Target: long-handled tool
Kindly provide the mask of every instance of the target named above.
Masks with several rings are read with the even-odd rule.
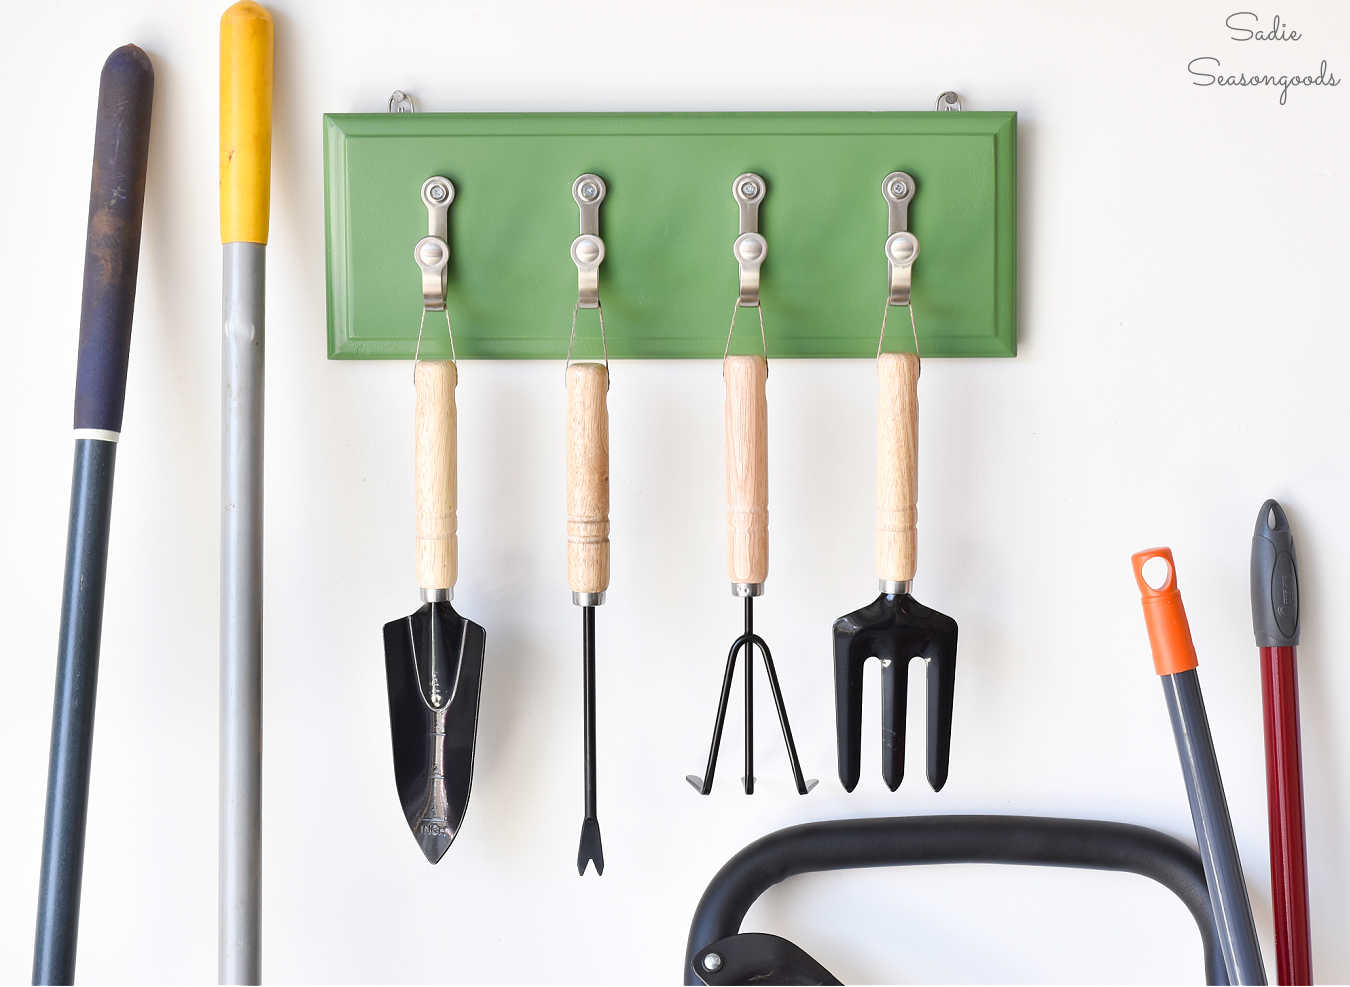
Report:
[[[1222,950],[1231,983],[1264,985],[1266,981],[1255,926],[1196,669],[1198,662],[1178,585],[1172,553],[1167,547],[1139,552],[1131,556],[1156,671],[1162,681]],[[1164,566],[1159,578],[1153,578],[1145,567],[1156,559]]]
[[[743,599],[744,632],[734,641],[728,653],[708,758],[703,777],[687,774],[686,781],[704,796],[711,791],[737,657],[744,655],[744,792],[752,795],[755,787],[753,733],[753,655],[756,648],[761,654],[783,735],[797,793],[807,794],[817,781],[804,779],[775,668],[767,643],[754,631],[753,600],[763,593],[768,571],[767,354],[759,292],[761,265],[767,253],[767,243],[758,230],[758,209],[767,189],[762,176],[747,172],[733,180],[732,191],[740,213],[740,233],[733,245],[733,255],[739,265],[740,291],[734,307],[726,346],[729,354],[736,313],[743,307],[755,307],[759,316],[762,356],[724,355],[726,491],[727,495],[727,562],[733,596]]]
[[[130,44],[113,51],[102,68],[97,111],[82,300],[74,418],[75,450],[58,650],[33,969],[34,984],[70,984],[74,976],[100,640],[116,448],[122,424],[144,200],[154,80],[152,65],[142,49]]]
[[[901,784],[904,768],[907,668],[911,658],[920,657],[927,665],[927,778],[935,792],[942,788],[948,777],[958,630],[955,620],[918,602],[909,594],[917,565],[917,382],[921,366],[916,354],[883,353],[878,356],[877,571],[881,593],[872,603],[837,620],[833,627],[839,777],[845,789],[852,792],[860,776],[863,667],[871,656],[881,660],[882,716],[882,774],[892,792]]]
[[[1268,500],[1261,506],[1252,540],[1251,561],[1251,597],[1254,633],[1260,652],[1269,824],[1269,839],[1278,983],[1282,985],[1312,984],[1309,910],[1302,780],[1296,652],[1300,633],[1299,586],[1293,536],[1285,512],[1276,500]]]
[[[609,508],[609,436],[607,400],[609,376],[603,314],[598,292],[598,269],[605,255],[599,227],[599,208],[606,195],[606,184],[598,175],[587,173],[574,180],[571,192],[580,212],[580,231],[569,250],[578,271],[578,297],[573,312],[566,367],[567,415],[566,444],[566,492],[569,582],[573,603],[582,608],[584,753],[584,814],[577,855],[578,874],[584,874],[588,863],[593,863],[598,876],[604,872],[604,856],[597,811],[596,759],[595,608],[604,602],[610,575]],[[583,308],[597,311],[604,363],[571,363],[576,337],[577,316]]]
[[[610,573],[609,513],[609,451],[606,397],[609,370],[601,363],[578,363],[567,368],[567,496],[568,572],[573,602],[582,608],[583,652],[585,809],[577,856],[578,874],[584,874],[588,862],[593,862],[597,874],[604,874],[604,857],[597,812],[595,694],[595,608],[603,603]]]
[[[413,255],[423,273],[423,321],[430,310],[445,314],[452,359],[420,362],[421,329],[414,361],[415,409],[416,572],[423,605],[411,615],[384,624],[383,631],[395,778],[405,817],[424,855],[433,864],[440,860],[456,836],[466,810],[471,787],[485,642],[485,629],[457,613],[451,604],[458,571],[457,544],[457,450],[455,389],[457,377],[452,330],[445,298],[446,270],[449,254],[446,211],[455,194],[451,181],[435,175],[422,185],[422,202],[428,207],[430,233],[416,244]]]
[[[221,582],[220,595],[220,795],[218,899],[218,979],[223,984],[255,984],[260,981],[263,494],[265,255],[269,221],[273,26],[269,12],[252,0],[242,0],[225,10],[220,27],[220,195],[223,260]]]

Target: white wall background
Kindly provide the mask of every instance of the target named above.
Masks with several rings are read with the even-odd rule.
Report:
[[[1350,597],[1345,316],[1350,87],[1276,95],[1192,87],[1185,63],[1206,53],[1251,70],[1350,69],[1350,7],[1328,0],[1279,7],[1305,40],[1268,46],[1228,42],[1222,20],[1238,3],[879,3],[441,3],[278,0],[268,356],[264,973],[272,981],[676,982],[693,904],[718,865],[757,835],[804,820],[935,812],[999,812],[1118,818],[1192,839],[1183,787],[1129,569],[1130,552],[1161,542],[1174,546],[1237,832],[1273,978],[1259,684],[1245,588],[1250,530],[1262,498],[1281,497],[1296,527],[1305,603],[1301,673],[1315,971],[1324,982],[1350,980],[1349,630],[1335,602]],[[798,799],[767,707],[759,718],[760,793],[738,794],[739,704],[735,701],[717,791],[699,800],[681,778],[702,768],[726,646],[740,621],[722,569],[721,379],[715,362],[620,364],[612,391],[614,585],[600,616],[601,817],[609,869],[600,881],[573,871],[581,812],[579,622],[565,587],[561,365],[553,362],[468,364],[460,387],[462,608],[490,631],[473,802],[457,844],[436,869],[421,860],[395,800],[379,625],[414,606],[408,365],[326,361],[320,113],[380,109],[394,87],[410,88],[428,110],[925,109],[951,87],[973,108],[1019,111],[1021,349],[1017,360],[929,361],[923,377],[920,598],[959,618],[961,650],[951,783],[939,797],[924,789],[919,743],[896,795],[879,780],[873,695],[860,790],[845,796],[835,778],[828,626],[872,594],[873,375],[867,362],[775,363],[770,391],[773,570],[758,622],[777,653],[799,749],[821,788]],[[0,413],[12,425],[1,493],[4,681],[0,694],[0,981],[29,975],[70,462],[69,428],[95,95],[103,56],[130,39],[151,53],[158,80],[136,323],[114,511],[79,958],[84,981],[212,981],[215,968],[218,484],[217,20],[223,4],[50,2],[11,9],[0,74],[13,116],[0,173],[5,196],[0,289],[8,313]],[[790,936],[847,981],[1198,981],[1199,941],[1182,906],[1148,881],[1122,876],[964,867],[799,878],[765,896],[746,926]]]

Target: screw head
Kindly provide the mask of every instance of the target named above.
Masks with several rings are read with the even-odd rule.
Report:
[[[443,248],[440,243],[433,239],[429,238],[421,244],[419,252],[419,258],[426,266],[434,266],[440,263],[443,258],[444,254]]]
[[[902,198],[908,193],[909,189],[907,183],[902,180],[898,179],[893,181],[890,187],[890,191],[895,198]]]
[[[894,264],[901,265],[912,264],[918,252],[918,241],[910,234],[898,233],[889,238],[886,246],[888,257]]]
[[[577,239],[575,251],[577,260],[584,264],[596,263],[600,259],[601,247],[594,237],[585,236]]]
[[[599,194],[599,187],[594,181],[587,181],[582,183],[578,191],[581,198],[585,201],[590,202],[595,200]]]
[[[442,185],[438,183],[429,187],[428,192],[428,196],[434,201],[439,202],[444,200],[447,196],[447,189]]]
[[[715,972],[721,969],[723,965],[723,960],[719,953],[708,953],[704,958],[702,962],[704,969],[710,972]]]
[[[754,199],[760,192],[759,186],[754,180],[746,180],[740,186],[740,192],[743,197],[747,199]]]

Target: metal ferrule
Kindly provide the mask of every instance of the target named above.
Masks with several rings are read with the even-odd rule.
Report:
[[[733,597],[740,598],[755,597],[762,596],[764,592],[764,583],[739,583],[733,582],[731,585],[731,590]]]
[[[881,579],[879,581],[879,588],[881,593],[889,596],[906,595],[910,594],[912,585],[912,581],[902,581]]]
[[[420,595],[423,602],[449,602],[453,600],[453,588],[430,588],[422,587],[420,590]]]
[[[605,600],[605,591],[599,592],[572,592],[572,601],[574,605],[586,607],[597,606],[603,604]]]

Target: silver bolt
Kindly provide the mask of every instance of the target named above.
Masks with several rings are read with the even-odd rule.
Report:
[[[428,191],[429,197],[433,200],[439,202],[445,199],[447,194],[446,188],[442,185],[438,184],[433,184]]]
[[[759,187],[757,183],[747,179],[740,187],[740,191],[743,197],[747,199],[753,199],[759,194]]]
[[[716,972],[723,966],[723,960],[719,953],[708,953],[703,960],[703,967],[710,972]]]
[[[902,180],[895,180],[892,184],[890,188],[892,195],[896,198],[903,198],[908,192],[908,185]]]
[[[582,199],[588,202],[596,199],[599,194],[599,188],[597,184],[588,180],[580,186],[579,192]]]

